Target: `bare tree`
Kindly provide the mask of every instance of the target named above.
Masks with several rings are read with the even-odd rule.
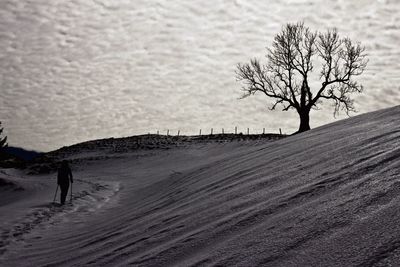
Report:
[[[284,25],[281,32],[275,36],[272,47],[267,49],[267,65],[262,65],[258,59],[251,59],[250,63],[238,64],[236,74],[238,80],[243,82],[244,98],[259,92],[274,100],[271,110],[275,109],[278,105],[283,105],[283,112],[294,108],[300,116],[300,124],[298,132],[310,130],[309,121],[309,114],[311,109],[318,109],[323,99],[333,101],[335,117],[341,109],[348,115],[350,111],[355,111],[354,102],[349,95],[356,92],[361,93],[364,88],[353,77],[361,75],[366,67],[368,60],[366,59],[365,48],[358,43],[354,43],[348,38],[340,38],[335,28],[322,33],[312,31],[302,23]],[[310,80],[313,76],[321,85],[313,90],[310,86]],[[314,64],[320,66],[320,75],[313,75]]]
[[[2,131],[3,133],[3,128],[1,126],[1,121],[0,124],[0,149],[7,146],[7,136],[3,137],[1,137]]]

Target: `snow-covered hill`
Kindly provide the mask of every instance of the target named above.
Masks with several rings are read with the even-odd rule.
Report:
[[[53,198],[55,187],[54,174],[32,177],[16,172],[3,172],[1,178],[11,181],[16,178],[27,197],[0,206],[1,235],[0,252],[0,265],[9,266],[257,266],[398,266],[400,262],[400,127],[399,122],[400,106],[358,116],[277,141],[250,140],[221,143],[196,142],[166,150],[139,150],[110,153],[100,150],[95,158],[93,152],[79,155],[77,150],[68,157],[75,158],[73,169],[75,176],[73,205],[59,207],[48,204]]]

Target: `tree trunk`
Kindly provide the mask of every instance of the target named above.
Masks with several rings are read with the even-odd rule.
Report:
[[[303,111],[299,112],[300,119],[300,123],[299,130],[296,132],[299,133],[310,130],[309,121],[309,111],[305,110],[307,111]]]

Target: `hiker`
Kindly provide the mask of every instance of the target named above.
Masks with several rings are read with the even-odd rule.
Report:
[[[69,182],[73,183],[73,178],[72,173],[67,160],[63,160],[59,169],[58,168],[58,173],[57,182],[60,187],[61,193],[61,198],[60,196],[62,206],[65,202],[69,187]]]

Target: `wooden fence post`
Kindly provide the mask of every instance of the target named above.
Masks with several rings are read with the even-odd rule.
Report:
[[[222,128],[222,134],[224,134],[224,128]]]
[[[169,136],[169,128],[167,131],[167,136]]]
[[[211,128],[211,135],[213,135],[213,128]]]
[[[281,128],[280,127],[279,130],[281,136],[282,134]]]
[[[247,128],[247,135],[249,135],[249,128]]]
[[[181,135],[180,134],[180,130],[178,130],[177,136]]]
[[[199,131],[199,136],[201,136],[201,128]]]
[[[237,126],[235,126],[235,136],[237,133]]]
[[[265,128],[263,128],[263,136],[265,133]]]

